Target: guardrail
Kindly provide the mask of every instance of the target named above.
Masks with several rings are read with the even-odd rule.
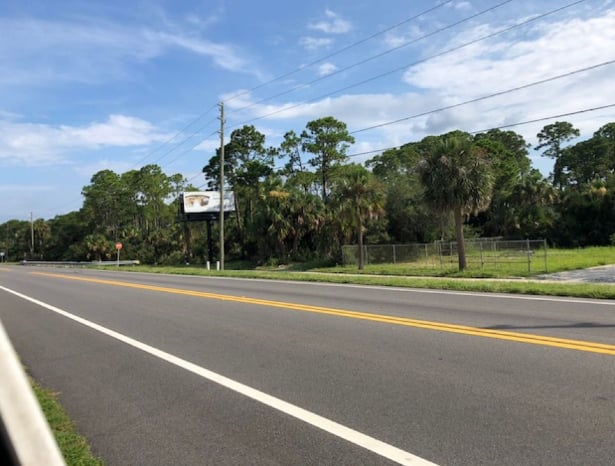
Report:
[[[21,265],[38,266],[66,266],[83,267],[107,265],[128,266],[129,265],[133,266],[141,264],[139,260],[122,260],[118,261],[114,260],[106,261],[42,261],[24,260],[20,262]]]
[[[20,363],[1,322],[0,323],[0,373],[2,377],[0,385],[0,439],[2,443],[0,450],[4,447],[4,453],[9,455],[2,464],[29,466],[45,465],[50,466],[65,466],[64,460]]]

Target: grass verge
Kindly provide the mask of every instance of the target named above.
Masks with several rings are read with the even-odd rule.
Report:
[[[516,279],[492,279],[433,277],[418,277],[385,275],[372,275],[352,273],[300,272],[252,270],[239,270],[209,271],[202,267],[187,266],[183,267],[141,266],[122,270],[126,271],[221,277],[250,278],[295,281],[334,283],[400,287],[438,289],[466,291],[543,295],[604,299],[615,299],[615,284],[604,284],[548,282],[540,280]]]
[[[437,261],[431,260],[431,267],[420,261],[397,264],[367,264],[362,272],[358,271],[356,266],[346,266],[324,267],[322,263],[305,264],[290,264],[289,266],[256,268],[243,262],[238,268],[232,262],[228,262],[225,271],[208,270],[202,266],[152,266],[142,265],[121,270],[158,273],[285,280],[419,288],[442,289],[460,291],[493,292],[605,299],[615,299],[615,284],[582,283],[576,282],[551,282],[536,277],[546,271],[538,265],[545,264],[544,257],[533,256],[536,266],[532,271],[527,271],[527,264],[499,262],[496,267],[471,267],[463,272],[459,272],[455,269],[443,269],[435,265]],[[550,273],[615,264],[615,246],[573,249],[548,249],[548,269]],[[116,269],[113,267],[102,267],[106,269]]]
[[[74,422],[70,419],[57,400],[57,395],[53,392],[40,386],[36,381],[30,379],[32,387],[44,414],[57,442],[64,459],[68,466],[104,466],[102,459],[93,456],[89,445],[85,439],[76,432]]]

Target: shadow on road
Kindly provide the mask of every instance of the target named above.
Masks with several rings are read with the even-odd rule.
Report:
[[[592,322],[578,322],[580,323],[575,323],[559,325],[545,325],[523,326],[509,325],[505,324],[483,327],[482,328],[486,329],[501,330],[524,329],[544,329],[567,328],[608,328],[615,327],[615,324],[604,324]]]

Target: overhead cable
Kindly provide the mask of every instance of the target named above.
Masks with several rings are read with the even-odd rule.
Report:
[[[556,119],[602,110],[615,107],[615,103],[589,108],[545,117],[541,117],[534,119],[503,125],[472,131],[468,131],[469,134],[475,134],[484,133],[493,130],[503,129],[530,124]],[[350,154],[347,155],[349,158],[372,154],[381,153],[388,150],[398,149],[400,146],[395,146]]]
[[[413,16],[407,18],[395,24],[357,41],[343,47],[326,55],[278,76],[256,86],[233,95],[226,99],[225,102],[229,102],[273,83],[289,77],[312,66],[334,57],[342,53],[377,37],[434,11],[448,4],[452,3],[453,0],[447,0],[425,10]]]
[[[425,58],[396,68],[361,81],[327,93],[300,103],[285,106],[275,111],[271,112],[255,117],[233,126],[233,128],[237,127],[297,108],[322,99],[376,80],[395,73],[442,56],[462,49],[480,42],[500,35],[562,11],[582,3],[587,0],[578,0],[558,8],[557,8],[502,29],[435,54]]]
[[[515,0],[506,0],[493,6],[436,30],[413,39],[374,55],[332,72],[308,82],[300,84],[289,89],[268,97],[262,99],[240,108],[233,110],[230,114],[237,113],[265,102],[311,86],[316,83],[334,76],[374,60],[435,35],[485,14]]]
[[[502,91],[497,92],[479,97],[473,99],[439,108],[423,112],[391,121],[374,125],[349,132],[350,134],[354,134],[391,125],[412,119],[455,108],[469,104],[497,97],[553,81],[591,70],[610,65],[615,63],[615,59],[586,67],[526,84]]]

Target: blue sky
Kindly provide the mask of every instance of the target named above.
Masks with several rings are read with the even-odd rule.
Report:
[[[454,129],[472,131],[615,104],[614,64],[604,64],[615,59],[615,2],[611,0],[584,0],[568,7],[575,0],[455,0],[448,2],[441,0],[312,0],[308,2],[229,0],[199,1],[187,0],[1,0],[0,5],[0,165],[0,223],[10,219],[49,218],[78,209],[82,205],[81,190],[98,170],[110,169],[120,173],[155,162],[168,174],[181,173],[197,187],[205,184],[200,172],[219,143],[216,103],[225,100],[227,133],[248,122],[266,135],[268,145],[277,145],[286,130],[301,131],[309,120],[331,115],[347,123],[357,140],[349,155],[395,146]],[[602,125],[615,119],[615,107],[562,118],[575,124],[585,138]],[[567,77],[416,118],[409,117],[574,72]],[[534,144],[537,132],[551,120],[512,128]],[[534,166],[548,175],[551,164],[531,149]],[[352,157],[360,163],[378,152]],[[559,8],[564,9],[533,21],[528,20]]]

